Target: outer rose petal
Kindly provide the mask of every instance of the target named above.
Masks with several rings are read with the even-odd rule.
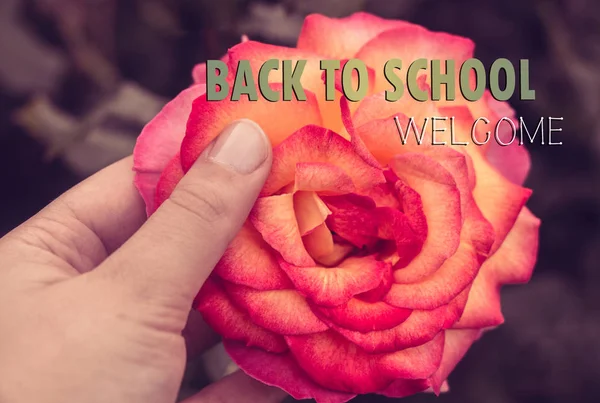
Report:
[[[353,331],[337,325],[332,322],[327,324],[333,329],[350,341],[369,353],[390,353],[396,351],[421,345],[433,339],[442,329],[446,320],[447,309],[446,305],[430,311],[418,310],[414,310],[408,318],[398,325],[390,329],[378,330],[367,332]]]
[[[200,84],[205,85],[206,83],[206,77],[207,73],[206,68],[206,63],[201,63],[195,65],[192,71],[192,78],[195,84]]]
[[[244,347],[241,343],[225,340],[223,343],[226,350],[234,362],[246,373],[252,377],[268,385],[281,388],[297,400],[308,399],[314,399],[319,403],[344,403],[354,398],[355,394],[339,392],[322,387],[310,379],[290,354],[273,354],[257,349]]]
[[[485,328],[500,325],[504,320],[501,310],[499,288],[503,284],[528,282],[533,270],[537,255],[540,220],[533,215],[527,208],[523,208],[515,224],[502,245],[482,266],[480,271],[473,284],[465,310],[463,315],[454,327],[459,328]]]
[[[280,262],[281,266],[301,293],[318,305],[329,306],[339,306],[349,301],[353,296],[376,288],[381,282],[385,272],[389,269],[389,263],[378,261],[372,257],[364,257],[360,258],[349,258],[343,261],[339,267],[330,268],[322,267],[299,267],[291,265],[286,262]]]
[[[346,97],[341,97],[340,102],[342,116],[342,120],[345,128],[348,133],[355,152],[366,162],[370,165],[376,168],[383,168],[380,163],[368,148],[356,129],[356,126],[352,118],[352,114],[356,108],[351,106],[350,101],[348,101]]]
[[[260,290],[290,289],[293,285],[279,266],[275,253],[265,242],[261,236],[251,224],[247,223],[236,236],[230,244],[215,268],[215,273],[222,278],[230,282],[251,287]]]
[[[356,154],[350,142],[334,132],[317,126],[306,126],[296,132],[274,148],[271,174],[264,185],[261,195],[269,195],[275,193],[283,187],[293,182],[295,178],[296,167],[297,163],[330,163],[340,168],[350,177],[357,188],[368,188],[385,181],[381,170],[368,165],[361,157]]]
[[[306,125],[313,124],[321,125],[322,121],[317,101],[314,95],[310,91],[306,91],[307,101],[301,101],[294,100],[287,102],[270,102],[260,97],[255,101],[250,101],[243,95],[239,101],[224,100],[219,102],[207,101],[205,94],[194,101],[187,125],[186,134],[181,145],[182,166],[186,172],[209,143],[230,123],[239,119],[250,119],[259,124],[268,136],[273,146],[278,145],[293,132]],[[281,84],[273,84],[272,89],[281,90]]]
[[[328,326],[315,316],[304,298],[295,290],[258,291],[247,287],[226,283],[225,287],[228,295],[232,298],[236,305],[244,309],[255,323],[275,333],[293,335],[320,332],[327,330]]]
[[[300,365],[314,381],[335,390],[346,391],[354,393],[368,393],[386,388],[395,380],[399,378],[412,379],[422,379],[428,377],[438,368],[442,355],[444,334],[440,333],[432,341],[420,346],[399,351],[389,354],[369,354],[346,340],[334,332],[325,332],[316,334],[300,336],[286,336],[286,340],[292,353]]]
[[[499,136],[501,140],[504,144],[512,143],[509,146],[503,146],[497,141],[491,141],[489,146],[486,151],[486,156],[492,165],[504,176],[512,182],[519,185],[523,184],[527,176],[531,166],[531,160],[526,147],[519,144],[519,140],[516,140],[511,143],[512,135],[512,131],[507,123],[500,126]],[[484,98],[475,104],[482,106],[479,116],[483,116],[488,117],[491,125],[498,121],[503,117],[507,117],[512,119],[517,127],[520,123],[517,119],[515,112],[507,102],[501,102],[494,99],[489,91],[486,91]],[[475,105],[468,105],[472,108],[474,115],[476,112]],[[533,127],[526,128],[535,131]]]
[[[445,331],[445,341],[443,359],[437,371],[432,375],[430,379],[433,389],[437,395],[439,393],[444,381],[445,381],[450,373],[463,357],[474,342],[481,336],[481,329],[468,330],[449,330]]]
[[[146,204],[146,209],[148,216],[156,209],[155,202],[155,190],[161,173],[178,151],[182,140],[185,134],[188,117],[192,109],[192,101],[205,93],[205,85],[195,85],[183,91],[171,101],[145,126],[137,140],[133,155],[134,159],[135,184]]]
[[[335,307],[321,307],[317,305],[311,305],[312,309],[320,316],[325,318],[337,326],[350,330],[361,332],[367,332],[390,329],[401,324],[409,317],[412,312],[411,310],[394,307],[381,301],[371,303],[357,298],[352,298],[345,304]]]
[[[451,326],[461,316],[467,300],[469,289],[467,288],[448,304],[432,310],[414,310],[405,321],[392,328],[379,331],[359,332],[346,329],[329,322],[329,325],[340,334],[369,353],[381,353],[392,352],[420,345],[431,340],[442,330]]]
[[[492,225],[496,233],[495,242],[490,253],[494,252],[499,248],[514,224],[522,208],[530,196],[532,192],[531,190],[512,183],[505,178],[495,169],[477,152],[473,152],[467,148],[467,150],[473,161],[477,177],[477,182],[473,191],[473,195],[477,204],[484,216]]]
[[[395,381],[389,386],[383,390],[376,392],[379,394],[389,397],[396,398],[400,398],[410,396],[417,393],[425,391],[429,388],[430,382],[424,379],[418,380],[407,380],[401,379],[396,381]]]
[[[376,71],[377,77],[374,92],[378,92],[392,88],[383,75],[385,63],[390,59],[395,58],[402,59],[404,72],[413,61],[422,58],[429,60],[437,59],[442,60],[454,60],[456,66],[460,66],[463,61],[472,57],[474,50],[474,43],[469,39],[441,32],[433,32],[418,26],[407,25],[403,27],[383,32],[363,46],[357,53],[356,57],[364,62]],[[429,74],[429,68],[425,74]]]
[[[409,124],[410,119],[404,113],[398,112],[383,118],[368,121],[354,129],[354,133],[355,138],[359,138],[363,145],[378,163],[385,166],[398,154],[410,153],[423,153],[426,149],[440,147],[432,145],[431,128],[431,117],[428,121],[415,119]],[[395,118],[398,118],[400,130],[395,122]]]
[[[220,285],[211,279],[208,279],[196,299],[195,304],[196,308],[200,311],[204,319],[213,329],[224,337],[233,340],[244,342],[246,346],[255,346],[271,352],[283,352],[287,351],[287,346],[282,336],[267,330],[257,325],[251,321],[248,315],[235,306],[229,299]]]
[[[228,53],[230,79],[233,83],[239,60],[249,60],[254,77],[257,77],[263,63],[270,59],[283,60],[291,60],[293,69],[298,60],[306,60],[306,65],[300,79],[303,89],[307,90],[314,94],[319,105],[324,127],[339,131],[342,127],[339,104],[325,100],[325,89],[321,77],[323,72],[320,68],[320,60],[325,58],[315,52],[293,48],[271,45],[253,41],[248,41],[232,47]],[[282,74],[283,67],[280,61],[279,70],[270,70],[268,83],[283,83]]]
[[[267,243],[281,254],[286,261],[299,266],[313,266],[315,263],[304,247],[297,221],[295,216],[293,194],[282,195],[259,198],[255,204],[250,216],[250,220],[261,234]]]
[[[367,13],[357,12],[348,17],[339,19],[326,17],[322,15],[313,14],[306,17],[301,31],[297,46],[300,49],[307,49],[326,56],[332,59],[348,59],[353,58],[360,48],[368,41],[384,31],[405,26],[417,26],[404,21],[384,19]]]
[[[514,142],[508,146],[504,147],[500,145],[496,141],[492,141],[487,151],[486,156],[491,164],[504,176],[512,182],[519,185],[524,183],[529,171],[531,164],[531,159],[528,151],[526,147]]]
[[[486,262],[481,268],[472,285],[466,307],[463,315],[456,324],[451,327],[456,328],[486,328],[498,326],[504,322],[504,318],[501,309],[500,293],[499,284],[486,267]]]
[[[421,127],[425,118],[429,118],[430,121],[433,116],[438,116],[435,102],[430,100],[423,102],[418,102],[409,96],[403,96],[400,100],[393,102],[388,102],[385,98],[385,91],[374,94],[364,98],[353,115],[352,120],[357,127],[369,122],[370,121],[391,117],[400,113],[409,117],[413,117],[416,124]],[[416,81],[422,91],[430,92],[430,87],[426,82],[426,76],[419,76]],[[427,128],[430,129],[430,124]]]
[[[536,260],[538,248],[540,220],[525,206],[519,216],[513,228],[502,245],[505,249],[500,255],[498,252],[491,256],[487,262],[494,265],[497,271],[499,280],[504,284],[511,284],[526,283],[530,280]],[[527,245],[528,249],[522,249],[523,245]]]
[[[447,103],[443,106],[438,105],[439,113],[431,116],[455,116],[455,139],[460,142],[468,142],[470,148],[474,148],[483,153],[492,165],[505,177],[517,185],[522,185],[526,178],[531,165],[529,153],[525,146],[521,145],[518,134],[513,137],[513,130],[508,122],[503,122],[499,127],[497,138],[494,133],[497,122],[504,117],[510,118],[517,128],[519,124],[519,120],[512,109],[507,103],[496,101],[488,91],[480,101],[472,102],[457,99],[455,103]],[[483,116],[489,120],[488,125],[483,121],[478,121],[475,127],[475,137],[481,145],[474,145],[471,133],[475,120]],[[534,127],[527,128],[535,132]],[[460,106],[460,102],[464,102],[464,106]],[[488,136],[486,132],[492,132]],[[461,117],[464,121],[460,122]]]
[[[178,152],[166,166],[162,172],[158,181],[155,186],[155,191],[154,202],[151,206],[146,203],[148,216],[150,215],[166,200],[167,200],[181,179],[183,178],[184,174],[183,170],[181,166],[181,160]]]

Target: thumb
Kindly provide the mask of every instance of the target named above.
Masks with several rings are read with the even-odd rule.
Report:
[[[258,125],[248,120],[240,120],[228,126],[202,154],[179,183],[169,198],[126,243],[93,272],[108,275],[110,279],[118,278],[117,283],[123,285],[127,292],[134,292],[145,298],[155,299],[188,310],[196,294],[226,249],[245,221],[270,171],[272,155],[269,140]]]

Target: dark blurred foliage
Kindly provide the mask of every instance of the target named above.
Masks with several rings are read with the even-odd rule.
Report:
[[[530,146],[534,167],[526,184],[535,191],[528,205],[542,220],[539,262],[531,284],[503,290],[505,324],[478,341],[450,377],[451,392],[439,397],[424,394],[404,399],[408,402],[465,403],[531,403],[600,402],[600,391],[594,387],[600,377],[600,269],[600,193],[598,186],[600,147],[598,115],[600,107],[600,3],[594,0],[501,0],[401,0],[273,0],[269,1],[239,0],[1,0],[0,9],[0,234],[10,230],[79,180],[112,161],[130,153],[139,130],[164,102],[191,83],[190,72],[195,63],[220,56],[245,33],[255,40],[293,46],[305,14],[316,12],[341,17],[362,9],[385,17],[407,19],[427,27],[473,38],[477,45],[477,56],[488,63],[497,58],[530,59],[536,102],[511,102],[526,122],[536,122],[542,116],[564,117],[563,147]],[[203,384],[192,375],[186,381],[187,388]],[[356,401],[392,401],[366,395]]]

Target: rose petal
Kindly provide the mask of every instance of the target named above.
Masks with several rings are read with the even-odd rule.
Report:
[[[429,388],[430,382],[424,379],[418,380],[403,380],[403,379],[395,381],[386,388],[376,393],[389,397],[396,398],[400,398],[410,396],[417,393],[425,391]]]
[[[393,172],[409,187],[418,193],[422,201],[422,209],[427,221],[427,236],[424,242],[420,253],[405,267],[395,272],[394,276],[397,282],[407,283],[416,281],[432,273],[457,251],[460,241],[460,236],[462,216],[461,212],[460,193],[455,180],[449,171],[431,157],[421,154],[408,153],[395,157],[390,166]],[[405,192],[408,197],[415,198],[411,193]],[[417,229],[424,224],[414,225]]]
[[[420,237],[412,227],[409,218],[399,210],[387,207],[381,207],[376,209],[376,214],[378,222],[379,238],[394,240],[396,245],[396,249],[400,259],[394,267],[405,267],[421,250],[424,239]]]
[[[251,288],[230,283],[225,283],[225,289],[236,305],[244,309],[255,323],[278,334],[288,334],[293,335],[320,332],[327,330],[328,326],[315,316],[304,298],[295,290],[258,291]]]
[[[294,205],[293,194],[283,194],[285,195],[272,196],[259,198],[255,204],[249,218],[252,223],[261,234],[266,242],[281,254],[286,261],[299,266],[314,266],[314,261],[304,247],[295,214]]]
[[[373,303],[380,302],[389,290],[393,282],[393,272],[391,262],[387,260],[379,258],[382,260],[386,261],[391,264],[388,266],[388,270],[385,271],[382,279],[379,285],[375,288],[366,292],[357,295],[357,297],[363,301]],[[382,249],[381,254],[386,253]]]
[[[447,317],[447,307],[444,306],[430,311],[422,310],[414,310],[406,320],[394,327],[388,329],[365,332],[351,330],[334,323],[328,323],[330,327],[347,339],[369,353],[388,353],[421,345],[433,339],[442,329]]]
[[[389,263],[378,261],[373,257],[346,258],[338,267],[328,268],[324,267],[298,267],[285,262],[280,262],[282,268],[290,278],[298,291],[318,305],[329,306],[337,306],[346,303],[354,296],[377,287],[380,283],[386,270],[389,270]]]
[[[206,63],[199,63],[201,64],[196,64],[192,70],[192,77],[195,84],[206,84]],[[229,60],[229,55],[225,54],[220,60],[227,64],[228,64]],[[249,40],[246,35],[242,35],[241,42],[246,42]]]
[[[216,266],[214,272],[223,279],[236,284],[248,286],[259,290],[292,289],[292,283],[281,269],[275,257],[275,253],[251,224],[246,223],[229,245],[221,259]]]
[[[463,314],[468,298],[470,291],[472,285],[468,285],[446,306],[446,316],[443,328],[446,329],[450,328],[460,319]]]
[[[336,90],[340,93],[345,94],[344,88],[343,77],[342,73],[346,65],[349,61],[349,59],[341,59],[340,62],[340,69],[334,71],[334,85]],[[366,65],[367,79],[369,87],[367,92],[367,96],[371,94],[371,92],[375,78],[375,71]],[[356,70],[352,70],[352,74],[350,77],[351,79],[349,85],[353,88],[358,88],[360,83],[359,79],[360,77]],[[326,71],[323,71],[321,78],[324,83],[327,83]],[[344,100],[348,101],[345,96],[340,98],[340,100],[344,99]],[[352,102],[351,105],[359,105],[355,102]]]
[[[335,165],[344,171],[352,180],[355,186],[360,189],[371,187],[384,181],[383,174],[380,170],[370,166],[355,153],[350,142],[332,131],[316,126],[306,126],[294,133],[273,150],[273,160],[271,173],[262,190],[262,195],[271,195],[294,181],[297,163],[329,163]]]
[[[225,292],[219,284],[213,280],[209,278],[204,285],[197,297],[195,303],[196,309],[200,311],[205,321],[217,332],[224,337],[229,339],[243,342],[245,345],[250,347],[255,346],[270,352],[282,352],[287,351],[287,346],[284,339],[279,335],[257,325],[251,321],[247,314],[238,308],[230,301]]]
[[[381,164],[371,152],[361,137],[356,128],[352,115],[358,106],[359,105],[353,107],[346,97],[342,97],[340,100],[341,111],[342,115],[342,121],[347,132],[349,133],[350,139],[356,153],[366,162],[370,165],[376,168],[382,168]]]
[[[302,238],[306,249],[312,258],[317,261],[333,253],[334,249],[334,243],[332,235],[325,223],[323,223],[307,234]]]
[[[406,72],[413,61],[423,58],[429,60],[454,60],[457,74],[463,61],[472,57],[474,52],[474,43],[469,39],[442,32],[433,32],[419,26],[407,25],[400,28],[386,31],[381,33],[364,45],[355,56],[376,71],[377,77],[374,92],[378,92],[392,88],[384,75],[384,66],[387,61],[393,58],[402,59],[402,71]],[[429,65],[427,70],[421,74],[430,75]]]
[[[357,127],[369,122],[370,121],[392,117],[400,113],[408,117],[412,117],[420,128],[426,118],[430,119],[435,116],[447,116],[438,113],[435,102],[430,100],[423,102],[418,102],[412,98],[409,94],[394,102],[390,102],[385,99],[385,91],[374,94],[364,98],[352,116],[352,120]],[[426,76],[419,76],[417,80],[417,84],[422,91],[430,92],[430,87],[426,82]],[[429,122],[428,128],[431,128],[431,122]]]
[[[381,301],[372,303],[356,298],[352,298],[346,303],[336,307],[323,307],[316,305],[311,305],[312,309],[316,312],[318,316],[323,317],[328,321],[339,327],[359,332],[369,332],[390,329],[399,325],[408,318],[412,311],[407,309],[394,307]]]
[[[526,283],[530,280],[536,260],[538,248],[540,220],[525,206],[520,213],[516,223],[503,243],[501,248],[505,249],[501,254],[499,250],[486,262],[493,266],[498,275],[498,279],[504,284],[513,284]],[[524,244],[528,248],[523,248]]]
[[[443,383],[451,372],[466,353],[471,346],[481,335],[481,330],[477,329],[472,330],[449,330],[445,331],[445,340],[443,357],[438,370],[430,378],[434,392],[439,395]]]
[[[507,146],[501,146],[497,141],[492,141],[487,151],[486,156],[489,162],[505,177],[513,183],[519,185],[523,184],[529,172],[531,165],[531,159],[528,151],[526,147],[515,142]]]
[[[357,395],[335,391],[322,387],[311,380],[299,366],[291,354],[272,354],[258,349],[245,347],[240,343],[228,340],[224,340],[225,349],[235,363],[248,375],[268,385],[281,388],[295,399],[314,399],[319,403],[346,403]]]
[[[184,175],[181,165],[181,160],[178,152],[166,166],[160,175],[158,182],[156,184],[155,190],[154,203],[150,207],[147,203],[147,211],[148,215],[153,214],[164,201],[168,199],[175,188]]]
[[[351,193],[356,191],[352,178],[341,168],[335,165],[329,163],[313,162],[302,162],[296,164],[294,187],[294,191],[314,191],[326,195],[331,195]]]
[[[353,58],[360,48],[368,41],[384,31],[405,26],[416,26],[413,24],[403,21],[385,19],[363,12],[359,12],[345,18],[330,18],[317,14],[313,14],[306,17],[296,46],[300,49],[310,50],[333,59],[346,59]]]
[[[369,198],[373,200],[377,207],[388,207],[396,209],[403,209],[399,200],[393,184],[389,183],[384,183],[360,192],[360,194]],[[416,195],[419,201],[415,200],[420,206],[421,202],[419,198],[415,191],[415,195]]]
[[[493,137],[482,147],[485,151],[486,157],[493,166],[504,176],[512,182],[518,185],[523,184],[529,172],[531,165],[531,159],[526,147],[520,144],[520,140],[518,136],[511,142],[513,135],[512,130],[508,124],[503,124],[499,126],[498,137],[503,144],[511,144],[506,147]],[[465,105],[471,110],[473,116],[477,118],[482,117],[486,117],[490,122],[487,126],[481,121],[477,127],[478,138],[480,142],[485,141],[486,137],[485,132],[489,131],[493,133],[497,122],[504,117],[510,118],[518,128],[520,122],[515,112],[507,102],[501,102],[494,99],[489,90],[486,90],[484,97],[475,102],[471,102],[465,101]],[[526,128],[534,133],[536,128],[531,125]]]
[[[195,84],[198,84],[205,85],[207,76],[206,63],[201,63],[195,65],[192,70],[192,78]]]
[[[504,319],[501,311],[499,289],[502,284],[521,283],[529,281],[535,264],[538,246],[540,220],[531,213],[527,208],[523,208],[514,226],[499,249],[483,264],[478,275],[474,280],[464,312],[460,319],[453,327],[458,328],[483,328],[495,326],[502,324]]]
[[[303,236],[323,224],[328,216],[331,212],[315,192],[300,191],[293,194],[295,214],[300,234]]]
[[[314,124],[320,125],[322,121],[317,101],[314,94],[306,90],[307,101],[294,100],[287,102],[271,102],[261,97],[256,101],[250,101],[246,96],[235,102],[228,99],[219,102],[207,101],[206,95],[201,96],[193,102],[192,109],[187,126],[185,137],[181,145],[182,166],[186,172],[209,143],[228,125],[237,119],[249,119],[254,121],[262,128],[269,138],[273,146],[277,145],[291,134],[305,125]],[[273,84],[272,89],[281,90],[281,84]]]
[[[324,127],[333,130],[338,130],[342,127],[339,107],[337,103],[325,100],[325,87],[321,78],[323,72],[320,68],[320,61],[325,58],[312,51],[273,45],[252,41],[248,41],[232,47],[228,52],[230,80],[233,81],[238,64],[241,60],[249,61],[253,76],[257,77],[264,62],[271,59],[275,59],[280,61],[278,70],[271,70],[268,79],[268,83],[283,83],[282,72],[282,60],[290,60],[293,68],[299,60],[305,60],[306,64],[300,78],[302,88],[314,94],[320,109]]]
[[[398,178],[394,183],[395,190],[400,202],[401,208],[408,220],[411,227],[418,239],[423,240],[427,237],[428,229],[427,218],[423,209],[423,202],[420,195],[415,190]]]
[[[490,253],[494,252],[499,248],[514,224],[519,214],[532,192],[530,189],[524,188],[511,182],[505,178],[482,157],[479,153],[467,150],[473,161],[478,180],[473,191],[474,198],[478,206],[481,210],[484,216],[493,226],[496,234],[494,244]]]
[[[371,246],[376,243],[378,234],[376,208],[374,202],[370,199],[366,197],[353,194],[339,196],[324,196],[323,199],[332,213],[327,219],[327,226],[340,237],[359,248],[366,246]]]
[[[356,137],[360,138],[364,145],[377,161],[383,166],[387,166],[396,155],[410,152],[415,153],[422,153],[426,148],[437,147],[433,146],[430,133],[431,119],[419,121],[415,119],[409,126],[409,118],[404,114],[399,112],[384,118],[369,121],[355,128]],[[394,118],[398,118],[398,124],[402,133],[401,135]]]
[[[331,267],[338,265],[354,248],[351,244],[338,242],[334,242],[333,236],[326,224],[322,224],[313,231],[303,237],[304,244],[313,259],[324,266]]]
[[[437,271],[423,280],[415,283],[401,284],[393,284],[384,300],[394,306],[416,309],[432,309],[447,303],[461,293],[474,279],[487,256],[494,240],[493,229],[485,219],[473,201],[466,212],[467,217],[460,233],[460,243],[456,253],[444,261]],[[403,270],[394,272],[395,274],[404,271]]]
[[[155,190],[160,174],[178,151],[182,140],[185,134],[188,117],[192,109],[192,101],[205,93],[206,89],[204,85],[195,85],[183,91],[165,106],[143,129],[137,140],[133,155],[134,161],[135,183],[146,204],[147,215],[149,215],[156,209],[155,202]]]
[[[292,61],[292,68],[298,60],[306,60],[307,62],[300,79],[302,87],[317,95],[323,88],[321,77],[320,62],[321,56],[317,53],[312,51],[268,44],[250,40],[245,42],[238,44],[228,50],[228,65],[229,75],[234,78],[240,61],[248,61],[254,77],[258,77],[259,72],[264,63],[268,60],[273,59],[280,61],[278,69],[269,71],[268,83],[283,83],[281,61],[286,60]]]
[[[329,332],[299,336],[286,336],[286,340],[294,357],[298,360],[299,364],[314,381],[335,390],[346,391],[354,393],[368,393],[386,388],[394,381],[400,378],[411,379],[422,379],[431,375],[438,367],[441,360],[444,334],[440,333],[432,341],[417,347],[406,349],[389,354],[369,354],[355,346],[334,332]]]

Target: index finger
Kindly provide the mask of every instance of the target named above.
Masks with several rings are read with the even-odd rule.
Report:
[[[7,235],[4,244],[12,240],[24,241],[19,243],[10,242],[11,256],[22,258],[30,254],[32,247],[45,250],[73,266],[79,272],[88,271],[96,266],[125,242],[142,225],[146,218],[144,204],[133,183],[132,158],[127,157],[100,171],[77,185],[62,195],[34,216]]]

